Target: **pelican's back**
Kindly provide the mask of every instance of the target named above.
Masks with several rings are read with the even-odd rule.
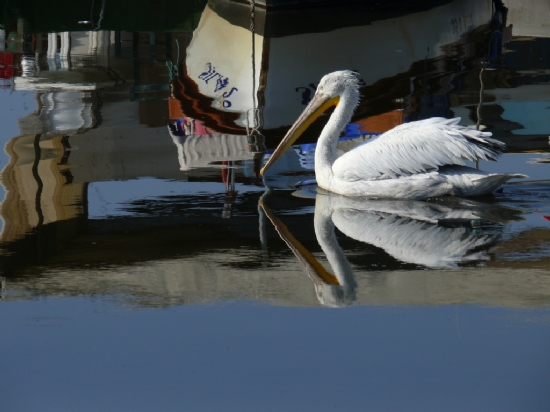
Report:
[[[374,139],[354,149],[337,159],[332,166],[332,170],[336,178],[349,182],[361,180],[375,180],[395,178],[401,176],[407,176],[437,169],[442,166],[449,165],[464,165],[464,160],[495,160],[505,147],[504,143],[491,138],[491,133],[471,129],[458,125],[460,118],[449,119],[441,118],[430,118],[430,119],[402,124]]]

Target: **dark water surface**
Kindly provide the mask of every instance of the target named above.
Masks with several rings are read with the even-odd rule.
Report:
[[[68,2],[56,12],[30,2],[9,1],[1,14],[5,40],[0,53],[1,186],[0,279],[0,365],[1,411],[284,410],[423,411],[548,411],[550,407],[550,73],[550,35],[547,2],[470,0],[420,2],[406,7],[372,5],[269,11],[236,2],[165,1],[152,2]],[[425,201],[348,199],[332,195],[303,182],[312,181],[314,143],[328,116],[322,116],[263,178],[258,172],[312,96],[322,75],[343,68],[360,72],[361,101],[338,146],[344,152],[397,125],[434,116],[463,118],[460,123],[489,131],[508,146],[499,162],[480,162],[481,170],[527,174],[528,178],[510,182],[494,195],[476,199],[440,198]]]

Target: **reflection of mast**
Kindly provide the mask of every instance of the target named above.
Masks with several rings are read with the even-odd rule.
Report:
[[[261,125],[262,124],[259,106],[258,104],[256,84],[256,58],[255,51],[256,47],[255,42],[256,31],[255,18],[255,0],[251,0],[251,16],[250,29],[252,36],[252,51],[251,55],[252,65],[252,101],[253,105],[252,109],[253,119],[253,125],[250,126],[249,113],[246,114],[246,127],[249,150],[255,153],[255,164],[254,171],[257,177],[258,176],[265,149],[264,148],[265,138],[260,131]]]
[[[235,161],[223,161],[222,175],[222,179],[225,186],[226,192],[226,196],[222,214],[222,218],[231,218],[232,206],[235,200],[237,193],[235,189]]]
[[[477,106],[477,117],[476,130],[480,130],[479,129],[481,125],[481,106],[483,103],[483,86],[484,88],[483,79],[483,72],[486,68],[482,67],[479,73],[479,82],[481,86],[479,88],[479,102]],[[479,159],[475,161],[476,169],[479,169]]]
[[[484,72],[491,61],[499,61],[502,59],[503,51],[503,31],[506,26],[506,18],[509,10],[503,4],[502,0],[493,0],[494,12],[491,21],[493,27],[493,31],[488,46],[489,51],[485,60],[481,62],[482,68],[481,66],[479,77],[480,84],[479,101],[476,112],[477,114],[476,130],[480,130],[481,124],[481,109],[483,102],[484,85],[483,76]],[[479,170],[479,160],[475,160],[475,168]]]

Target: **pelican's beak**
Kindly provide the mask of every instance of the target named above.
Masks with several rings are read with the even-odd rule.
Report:
[[[265,166],[261,169],[260,173],[263,175],[265,172],[302,134],[316,119],[330,107],[335,106],[339,103],[340,97],[338,96],[331,98],[329,96],[322,94],[316,94],[296,122],[292,126],[278,146],[269,159]]]
[[[281,220],[277,218],[261,198],[259,204],[276,229],[281,238],[300,261],[315,284],[319,284],[340,285],[339,281],[334,275],[330,274],[312,254],[295,238]]]

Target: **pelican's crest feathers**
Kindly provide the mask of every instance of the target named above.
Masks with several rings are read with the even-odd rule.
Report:
[[[323,93],[331,96],[340,96],[349,91],[355,91],[358,95],[359,85],[359,79],[358,74],[359,73],[347,70],[338,71],[325,75],[320,82],[317,89],[317,93]]]

